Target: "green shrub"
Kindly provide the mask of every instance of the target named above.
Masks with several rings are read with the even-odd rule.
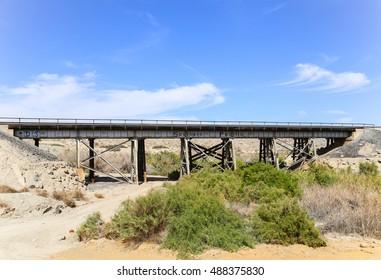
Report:
[[[153,169],[152,175],[156,175],[169,176],[172,172],[177,171],[179,170],[180,166],[180,156],[175,153],[167,151],[165,151],[155,154],[147,154],[147,164],[151,165]]]
[[[87,217],[85,221],[80,227],[77,231],[77,235],[78,235],[80,241],[86,241],[94,239],[98,239],[102,237],[102,230],[101,226],[104,222],[102,220],[99,212],[94,212]]]
[[[131,241],[136,242],[140,242],[146,240],[165,229],[167,225],[169,216],[169,211],[167,205],[167,197],[165,193],[161,191],[151,191],[148,195],[138,198],[134,201],[130,200],[123,202],[121,207],[117,213],[112,218],[112,223],[107,228],[107,236],[118,237],[122,239],[125,242]]]
[[[320,185],[325,186],[330,186],[337,182],[338,180],[338,175],[330,166],[321,164],[312,164],[309,169],[308,172],[312,175],[314,182]]]
[[[374,162],[363,162],[359,164],[359,174],[370,176],[378,176],[379,174],[379,172],[377,164]]]
[[[181,256],[185,257],[191,254],[195,254],[200,253],[207,248],[220,248],[229,251],[235,251],[244,246],[253,247],[253,239],[248,233],[243,220],[240,216],[225,207],[221,201],[214,197],[205,195],[198,197],[179,211],[180,215],[173,216],[168,227],[168,234],[164,244],[165,247],[179,251]]]
[[[275,201],[287,197],[285,189],[281,188],[277,188],[269,186],[262,182],[260,182],[255,185],[242,186],[240,189],[240,202],[248,205],[252,202],[259,203],[267,203]]]
[[[251,225],[253,234],[259,242],[286,245],[297,244],[303,244],[312,247],[326,246],[325,241],[320,238],[318,230],[314,227],[314,223],[309,218],[305,210],[299,207],[297,200],[293,198],[289,199],[279,200],[275,202],[266,204],[260,204],[255,211],[251,221]]]
[[[206,167],[193,174],[189,176],[184,176],[178,183],[178,188],[192,188],[197,189],[198,192],[218,197],[219,198],[230,201],[238,199],[238,192],[240,187],[242,183],[242,180],[238,173],[233,171],[229,170],[222,172],[218,168]]]
[[[180,177],[180,171],[176,170],[171,171],[168,175],[168,178],[172,180],[178,180]]]
[[[301,197],[302,191],[298,183],[298,179],[291,173],[282,170],[278,170],[271,165],[263,163],[258,163],[248,167],[244,169],[243,180],[243,186],[241,190],[241,196],[248,198],[255,201],[259,199],[264,196],[269,196],[274,198],[274,199],[282,197],[283,195],[293,197]]]

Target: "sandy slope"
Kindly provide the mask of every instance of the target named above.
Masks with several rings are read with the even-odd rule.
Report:
[[[94,192],[88,191],[87,195],[90,199],[88,203],[74,208],[65,208],[61,214],[55,215],[51,213],[43,215],[28,217],[28,216],[17,218],[0,218],[0,259],[45,259],[58,252],[83,245],[76,240],[75,236],[71,236],[69,229],[77,229],[89,214],[99,210],[105,219],[109,218],[119,206],[121,202],[129,198],[133,198],[147,193],[150,189],[161,186],[163,182],[150,182],[139,186],[128,184],[113,184],[112,188],[108,188],[96,186],[92,186],[92,188],[98,188],[97,192],[104,194],[105,199],[95,199]]]

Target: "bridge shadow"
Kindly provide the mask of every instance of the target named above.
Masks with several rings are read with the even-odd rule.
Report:
[[[147,176],[147,182],[160,182],[173,181],[177,181],[167,178],[169,177],[163,176],[149,175],[151,176]],[[118,183],[119,181],[110,177],[104,176],[95,176],[95,182],[104,183]],[[122,181],[124,181],[124,178],[120,176],[115,176],[116,178],[121,180]],[[86,182],[89,182],[89,178],[87,177],[85,178]]]

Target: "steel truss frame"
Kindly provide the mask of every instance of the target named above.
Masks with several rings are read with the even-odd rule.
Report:
[[[124,182],[133,183],[135,177],[132,176],[133,173],[131,169],[131,179],[124,174],[116,167],[103,157],[104,154],[129,142],[134,143],[129,139],[120,143],[107,148],[107,149],[100,152],[96,151],[94,145],[94,139],[89,139],[89,143],[87,143],[82,139],[76,139],[76,162],[77,168],[81,168],[89,170],[90,172],[89,178],[92,183],[94,182],[94,171],[102,174],[115,180],[120,182]],[[117,173],[122,177],[120,178],[116,177],[110,174],[96,169],[94,162],[95,158],[98,158],[104,162],[109,166]],[[89,149],[89,156],[81,161],[80,156],[80,144],[82,144]],[[133,157],[133,153],[131,153],[131,157]],[[88,165],[84,164],[88,161]],[[130,168],[133,169],[133,167]]]
[[[212,166],[220,168],[222,170],[230,169],[231,170],[235,170],[236,168],[235,156],[232,139],[228,138],[222,138],[220,143],[208,148],[193,142],[189,139],[185,138],[181,138],[180,176],[188,175],[194,170],[199,169],[203,166],[199,165],[206,162],[210,162]]]
[[[286,142],[278,140],[274,140],[274,146],[278,145],[284,148],[290,152],[285,158],[286,159],[291,156],[293,161],[291,165],[286,169],[294,170],[299,168],[306,163],[309,163],[315,160],[317,155],[316,149],[315,142],[313,138],[307,139],[309,138],[294,138],[294,144],[292,145]],[[283,165],[283,161],[279,163],[280,166]]]

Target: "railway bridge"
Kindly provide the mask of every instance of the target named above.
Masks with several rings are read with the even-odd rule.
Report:
[[[353,140],[357,133],[366,128],[374,127],[374,124],[356,123],[328,123],[306,122],[271,122],[249,121],[205,121],[183,120],[143,120],[121,119],[79,119],[57,118],[11,118],[1,117],[0,125],[5,125],[12,131],[13,135],[21,139],[33,139],[37,147],[41,139],[74,139],[76,143],[76,156],[77,168],[89,169],[89,181],[94,182],[94,173],[100,171],[95,169],[94,161],[97,157],[113,168],[118,175],[104,174],[117,180],[122,180],[134,183],[145,181],[147,177],[146,168],[145,139],[157,139],[162,138],[177,139],[181,142],[180,161],[180,176],[190,174],[193,170],[201,167],[200,161],[206,160],[222,169],[236,169],[236,163],[234,150],[233,139],[259,139],[259,161],[273,164],[279,168],[281,165],[278,151],[280,147],[289,151],[289,155],[292,159],[292,164],[287,168],[294,169],[306,162],[314,160],[319,153],[324,153],[335,147],[343,145]],[[129,177],[105,159],[103,154],[128,142],[131,142],[131,168]],[[94,144],[97,139],[120,139],[120,144],[109,146],[106,150],[97,151]],[[208,147],[197,144],[193,139],[219,139],[219,143]],[[89,152],[88,157],[80,161],[80,145],[85,145]],[[315,139],[326,139],[326,146],[318,151],[315,145]]]

